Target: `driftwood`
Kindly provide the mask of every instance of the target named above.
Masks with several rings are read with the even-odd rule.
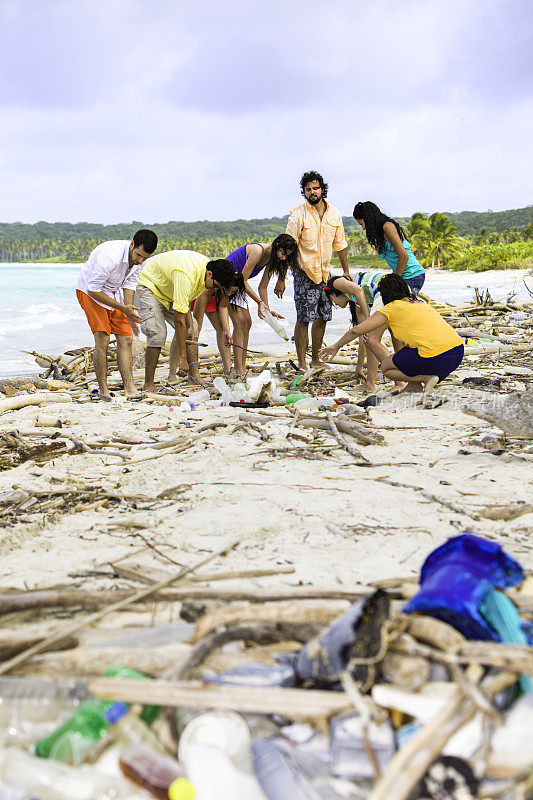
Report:
[[[314,623],[325,627],[345,611],[347,606],[345,602],[337,602],[334,607],[328,607],[305,604],[284,603],[253,605],[242,605],[233,604],[227,607],[216,609],[204,615],[197,621],[195,633],[189,641],[193,643],[197,642],[212,631],[222,626],[237,625],[248,622],[275,623],[281,621],[285,623],[300,624]]]
[[[390,643],[390,650],[403,653],[407,655],[418,656],[446,665],[479,664],[508,670],[518,674],[524,674],[533,675],[533,647],[526,645],[504,644],[493,642],[465,642],[456,651],[446,652],[421,644],[407,634],[403,634]]]
[[[416,785],[422,778],[431,764],[440,754],[451,736],[473,718],[479,707],[458,688],[443,710],[430,722],[421,729],[395,754],[370,795],[369,800],[406,800]],[[503,672],[493,678],[486,679],[482,684],[489,697],[493,697],[515,681],[515,676]]]
[[[186,575],[196,570],[220,556],[224,556],[238,545],[242,539],[239,539],[215,552],[191,566],[182,568],[175,574],[146,589],[141,590],[124,598],[89,616],[83,622],[66,625],[48,636],[41,642],[17,655],[0,665],[0,675],[9,672],[35,655],[49,649],[51,645],[55,645],[83,629],[93,624],[112,612],[118,611],[151,596],[160,590],[180,580]]]
[[[0,414],[32,405],[38,405],[51,403],[72,402],[72,398],[70,394],[60,393],[54,394],[42,392],[38,392],[30,395],[22,395],[0,400]]]
[[[40,654],[13,670],[15,676],[26,676],[43,675],[60,678],[69,675],[81,677],[94,677],[102,674],[105,668],[118,664],[136,669],[146,674],[159,675],[166,670],[177,668],[186,662],[191,648],[187,644],[174,642],[159,646],[147,648],[143,647],[132,647],[124,648],[101,646],[81,647],[60,652]]]
[[[29,635],[19,631],[0,629],[0,661],[7,659],[44,640],[45,636]],[[54,649],[60,650],[74,648],[78,646],[78,639],[75,637],[70,637],[57,645]]]
[[[461,408],[463,412],[483,419],[498,427],[509,435],[527,439],[533,439],[533,392],[528,391],[507,395],[477,393],[462,402]]]
[[[290,623],[279,622],[275,624],[251,624],[233,627],[220,631],[213,631],[194,646],[185,663],[179,667],[171,669],[164,677],[175,679],[186,679],[194,669],[200,666],[211,653],[230,642],[240,641],[251,642],[262,645],[290,641],[305,642],[319,632],[321,626],[312,624]]]
[[[242,713],[281,714],[286,717],[307,718],[327,717],[350,708],[350,700],[344,692],[282,688],[259,688],[228,686],[213,686],[197,681],[139,681],[113,678],[99,678],[89,684],[88,689],[95,697],[145,704],[155,704],[172,707],[184,706],[236,711]]]
[[[295,587],[284,590],[259,589],[251,590],[202,588],[194,586],[181,589],[158,590],[157,585],[153,585],[147,594],[139,593],[132,595],[130,590],[104,591],[62,590],[49,590],[22,592],[10,592],[0,595],[0,615],[34,609],[63,608],[80,609],[93,609],[108,605],[116,600],[122,601],[131,598],[128,604],[142,603],[148,597],[151,601],[166,602],[206,599],[228,602],[242,600],[258,603],[269,601],[323,599],[332,599],[354,601],[371,593],[375,589],[363,586],[352,589],[347,589],[340,587],[321,588],[312,586]],[[401,598],[407,596],[400,590],[389,593],[394,598]]]

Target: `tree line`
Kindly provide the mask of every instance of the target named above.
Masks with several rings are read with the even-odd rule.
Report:
[[[94,247],[104,240],[130,238],[137,228],[150,227],[159,235],[159,251],[178,249],[196,250],[212,258],[223,257],[241,245],[251,241],[270,241],[285,230],[287,217],[276,217],[268,219],[239,220],[228,222],[173,222],[152,225],[135,220],[131,224],[103,225],[92,223],[57,223],[39,222],[33,225],[20,223],[0,223],[0,262],[83,262]],[[417,211],[412,217],[399,219],[418,258],[424,265],[457,269],[490,269],[533,265],[533,205],[526,208],[503,212],[462,212],[458,214],[435,213],[430,215]],[[352,217],[344,219],[350,261],[376,265],[381,263]],[[511,222],[513,227],[501,227]]]

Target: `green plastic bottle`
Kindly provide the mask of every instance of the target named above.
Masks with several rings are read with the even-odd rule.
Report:
[[[73,765],[80,765],[85,759],[87,755],[102,738],[106,735],[110,728],[110,724],[107,720],[105,714],[106,710],[115,704],[111,701],[91,700],[81,706],[76,713],[67,720],[51,734],[35,744],[34,751],[37,756],[56,760]]]
[[[115,677],[125,679],[133,679],[146,680],[149,678],[142,673],[132,668],[126,666],[116,665],[107,668],[104,673],[106,677]],[[160,706],[154,705],[146,705],[140,715],[140,717],[147,725],[151,725],[159,715],[160,711]]]

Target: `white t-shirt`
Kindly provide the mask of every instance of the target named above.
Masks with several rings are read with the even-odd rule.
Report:
[[[129,266],[129,249],[131,240],[115,240],[105,242],[99,245],[91,252],[89,257],[81,269],[76,288],[85,293],[103,291],[118,302],[123,303],[122,288],[135,290],[143,264]],[[94,301],[103,307],[110,308],[106,304]]]

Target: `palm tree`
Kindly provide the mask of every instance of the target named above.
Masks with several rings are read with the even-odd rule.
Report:
[[[440,265],[459,253],[462,248],[462,241],[455,226],[445,214],[436,212],[429,217],[417,211],[411,219],[409,225],[409,234],[418,258],[419,258],[426,267],[430,262],[432,267]]]

